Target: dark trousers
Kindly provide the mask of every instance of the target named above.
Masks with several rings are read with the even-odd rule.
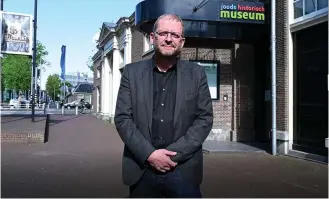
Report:
[[[162,197],[169,198],[202,198],[200,187],[195,187],[190,183],[184,180],[180,173],[178,169],[164,173],[160,173],[156,171],[147,169],[141,178],[136,184],[130,187],[130,198],[141,198],[139,197],[147,198],[164,198]]]

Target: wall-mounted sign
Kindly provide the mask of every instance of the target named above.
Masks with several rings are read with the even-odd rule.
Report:
[[[31,15],[29,15],[18,13],[4,12],[0,12],[0,21],[2,21],[2,26],[0,27],[1,47],[1,53],[10,54],[32,55],[32,31],[33,25],[32,20],[33,20]]]
[[[264,24],[265,22],[265,10],[264,5],[263,3],[249,2],[220,2],[219,5],[218,21],[240,22],[243,23],[253,23]]]

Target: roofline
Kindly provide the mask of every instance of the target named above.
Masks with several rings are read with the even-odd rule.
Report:
[[[100,48],[104,45],[103,42],[112,34],[114,34],[121,29],[122,29],[123,25],[128,23],[131,26],[135,24],[131,22],[134,22],[135,20],[135,12],[134,12],[128,17],[120,17],[118,21],[116,22],[116,26],[110,29],[109,33],[100,41],[99,40],[99,44],[98,47]],[[103,21],[103,25],[105,25],[104,23]],[[102,27],[103,29],[103,26]]]

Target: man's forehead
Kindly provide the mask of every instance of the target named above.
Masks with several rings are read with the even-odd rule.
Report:
[[[167,18],[159,20],[158,25],[158,30],[171,30],[180,31],[182,30],[182,26],[181,22],[174,19],[165,19]]]

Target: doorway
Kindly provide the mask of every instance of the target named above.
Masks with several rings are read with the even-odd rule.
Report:
[[[325,146],[325,140],[328,136],[328,89],[327,85],[328,79],[328,21],[297,32],[293,33],[293,38],[294,44],[293,48],[294,54],[294,128],[293,149],[315,154],[327,156],[328,154],[328,150]]]
[[[265,37],[259,39],[255,44],[255,61],[256,59],[255,66],[255,141],[262,143],[266,143],[269,144],[271,137],[270,133],[271,127],[271,67],[271,55],[269,50],[269,46],[267,34],[263,36]]]

